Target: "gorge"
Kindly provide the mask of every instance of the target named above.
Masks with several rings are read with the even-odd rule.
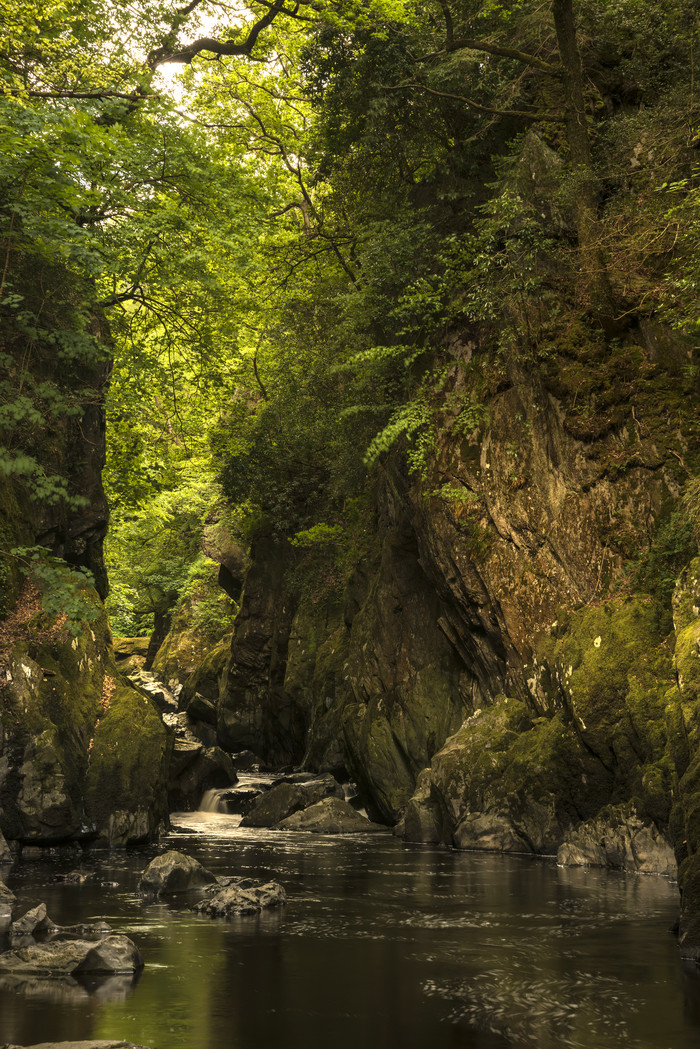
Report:
[[[698,346],[697,11],[691,0],[659,6],[637,0],[334,4],[142,0],[127,11],[106,0],[51,0],[40,12],[12,2],[1,30],[0,303],[0,862],[10,890],[34,907],[40,880],[83,864],[117,884],[119,933],[135,928],[136,869],[181,839],[222,875],[279,877],[291,901],[282,914],[222,930],[172,910],[177,950],[223,951],[233,967],[249,965],[280,994],[267,944],[314,933],[295,965],[321,969],[334,909],[353,944],[381,926],[370,968],[385,993],[399,996],[384,1030],[377,1002],[353,1012],[347,1040],[406,1046],[443,1036],[490,1049],[536,1044],[657,1047],[672,1043],[635,1022],[659,993],[653,977],[617,1027],[592,1004],[645,947],[632,915],[651,938],[684,1021],[663,1013],[675,1047],[694,1044],[700,956],[700,442]],[[585,951],[587,1024],[574,1018],[575,971],[553,945],[587,916],[586,883],[596,901]],[[74,1025],[62,1000],[60,1035],[168,1041],[165,1028],[127,1020]],[[595,987],[595,938],[605,927],[606,892],[632,952]],[[204,792],[236,790],[247,807],[258,789],[249,770],[263,777],[271,813],[252,825],[248,811],[197,813]],[[196,1031],[184,1019],[170,1045],[223,1046],[225,992],[187,1005],[218,1018]],[[417,905],[405,919],[428,959],[417,976],[389,887],[394,876]],[[494,961],[499,935],[525,957],[540,933],[548,944],[532,976]],[[56,917],[64,924],[112,914],[91,888],[88,916],[58,890]],[[337,1037],[339,1014],[304,1000],[303,1015],[317,1038]],[[499,929],[472,957],[434,930]],[[367,813],[355,839],[310,834],[362,820],[351,807]],[[362,926],[362,878],[383,901]],[[672,964],[658,937],[661,922],[678,923]],[[144,933],[159,958],[169,956],[149,910]],[[19,1045],[19,1028],[52,1035],[26,1017],[0,1035]],[[18,992],[1,988],[2,1008],[14,1016]],[[244,1023],[237,1035],[241,1049],[259,1044]],[[150,1011],[168,982],[141,995]]]

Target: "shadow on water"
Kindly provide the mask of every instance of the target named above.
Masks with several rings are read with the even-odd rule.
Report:
[[[286,908],[228,922],[194,916],[183,897],[161,903],[145,902],[136,893],[137,878],[153,852],[93,857],[101,879],[117,885],[111,889],[46,882],[58,869],[46,864],[24,864],[9,879],[22,907],[44,899],[53,919],[65,923],[102,918],[137,942],[147,962],[141,979],[133,985],[118,981],[59,989],[40,980],[22,989],[0,983],[0,1040],[25,1044],[61,1038],[126,1039],[158,1049],[303,1049],[329,1043],[340,1049],[686,1049],[700,1045],[700,985],[695,968],[681,967],[674,938],[667,932],[677,913],[677,889],[663,879],[557,868],[553,863],[407,846],[388,835],[338,838],[240,829],[238,818],[216,813],[192,813],[173,817],[183,830],[167,843],[194,855],[217,873],[278,878],[290,897]]]

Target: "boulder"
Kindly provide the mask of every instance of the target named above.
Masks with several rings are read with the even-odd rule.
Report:
[[[20,947],[0,954],[0,971],[26,975],[40,975],[53,974],[57,976],[64,976],[81,973],[136,972],[144,966],[143,958],[134,943],[125,936],[108,936],[98,943],[76,940],[58,940],[46,943]]]
[[[629,805],[606,809],[597,817],[582,824],[572,832],[558,850],[557,861],[560,866],[598,866],[675,877],[676,873],[675,855],[669,843],[653,823],[644,822]]]
[[[139,890],[143,893],[162,894],[194,891],[216,882],[214,875],[193,858],[175,850],[171,850],[154,859],[145,869],[139,883]]]
[[[286,893],[282,886],[275,882],[262,883],[243,878],[233,878],[229,879],[221,879],[213,892],[209,890],[206,898],[192,908],[195,912],[215,917],[228,917],[257,913],[264,909],[279,906],[286,903]]]
[[[283,830],[306,831],[322,834],[338,834],[384,832],[388,828],[371,822],[362,816],[347,802],[331,797],[322,800],[302,811],[298,811],[277,824],[277,829]]]
[[[170,689],[153,674],[145,670],[140,670],[130,675],[130,680],[151,698],[162,713],[176,713],[178,709],[178,701]]]
[[[56,924],[51,920],[47,913],[46,903],[41,903],[34,908],[26,912],[23,916],[12,923],[11,930],[11,934],[13,938],[24,936],[32,936],[36,933],[42,934],[54,932],[57,928]]]
[[[280,782],[258,797],[252,804],[247,814],[241,821],[241,827],[273,827],[297,811],[306,807],[303,793],[299,786],[285,782]]]

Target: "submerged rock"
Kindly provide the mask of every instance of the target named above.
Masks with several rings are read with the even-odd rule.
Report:
[[[128,973],[140,970],[145,963],[136,945],[126,935],[109,936],[98,942],[74,940],[58,940],[47,943],[24,946],[0,954],[0,971],[28,975],[52,974],[59,976],[87,973]]]
[[[296,812],[276,825],[279,830],[300,830],[323,834],[339,834],[385,832],[387,827],[371,822],[359,814],[350,804],[337,798],[332,797],[324,799],[301,811]]]
[[[192,857],[175,850],[171,850],[155,858],[145,869],[139,883],[139,890],[144,893],[162,894],[194,891],[216,882],[215,876]]]
[[[221,879],[216,887],[208,890],[206,899],[191,908],[196,912],[214,917],[231,917],[237,915],[253,914],[265,909],[286,904],[286,893],[283,887],[275,882],[262,883],[243,878],[232,878],[230,879]]]

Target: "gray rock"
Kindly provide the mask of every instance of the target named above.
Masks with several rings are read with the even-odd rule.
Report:
[[[230,917],[237,915],[253,914],[267,908],[279,906],[286,903],[286,893],[282,886],[275,882],[261,883],[245,879],[222,879],[220,886],[214,893],[208,893],[207,898],[193,907],[194,911],[214,917]]]
[[[286,782],[280,782],[258,797],[252,804],[247,814],[241,821],[241,827],[273,827],[297,811],[306,807],[304,795],[299,786]]]
[[[331,797],[323,800],[282,820],[276,827],[282,830],[300,830],[323,834],[339,834],[385,832],[388,828],[371,822],[362,816],[347,802]]]
[[[101,921],[90,923],[80,923],[70,926],[59,926],[48,916],[46,906],[43,902],[28,911],[18,920],[12,923],[10,933],[13,940],[26,937],[32,937],[36,935],[78,939],[87,938],[91,939],[102,938],[111,934],[113,929],[105,922]]]
[[[129,973],[137,971],[143,968],[144,963],[142,955],[136,946],[128,937],[121,935],[114,935],[106,937],[95,944],[90,945],[90,949],[78,966],[73,972],[77,974],[100,973]]]
[[[456,828],[453,837],[455,847],[465,850],[480,850],[507,853],[531,853],[532,849],[518,833],[509,817],[496,813],[481,812],[468,814]]]
[[[214,726],[216,726],[217,712],[215,703],[208,699],[199,692],[195,692],[187,705],[187,712],[189,716],[196,721],[201,721]]]
[[[14,857],[10,848],[1,830],[0,831],[0,865],[3,865],[12,863]]]
[[[393,834],[407,841],[430,844],[437,844],[444,841],[439,805],[432,798],[430,774],[430,769],[425,769],[419,774],[414,794],[408,803],[401,819],[394,829]]]
[[[41,903],[34,908],[28,911],[20,918],[12,923],[11,930],[12,937],[15,938],[22,936],[32,936],[36,933],[50,933],[55,931],[58,927],[50,918],[47,913],[47,909],[45,903]]]
[[[630,805],[607,809],[597,817],[580,825],[559,848],[556,859],[560,866],[596,866],[661,875],[676,878],[677,870],[674,853],[670,845],[653,823],[644,822]]]
[[[145,869],[139,883],[139,890],[144,893],[162,894],[195,891],[217,881],[214,875],[193,858],[175,850],[171,850],[155,858]]]
[[[0,971],[28,975],[45,975],[68,976],[76,973],[135,972],[143,967],[143,959],[135,944],[125,936],[109,936],[98,943],[76,940],[58,940],[46,943],[20,947],[0,954]]]
[[[0,927],[6,927],[11,920],[13,908],[16,898],[13,892],[0,880]]]

